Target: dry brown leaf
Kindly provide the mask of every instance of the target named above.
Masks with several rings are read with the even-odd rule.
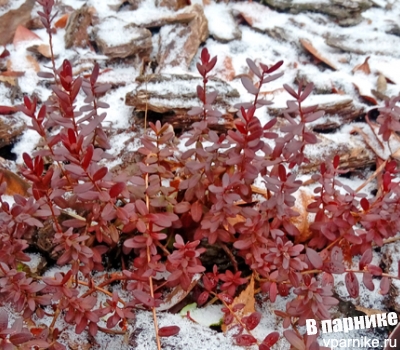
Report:
[[[69,17],[69,14],[65,14],[59,18],[54,24],[55,27],[58,28],[65,28]]]
[[[368,62],[368,61],[370,58],[370,56],[368,56],[363,63],[354,67],[352,71],[353,73],[357,71],[360,71],[368,75],[371,73],[370,68]]]
[[[385,94],[387,89],[387,81],[383,74],[379,74],[377,81],[377,91],[382,94]]]
[[[308,39],[300,39],[300,42],[305,49],[316,58],[321,61],[328,65],[331,68],[335,70],[337,70],[337,67],[328,59],[319,53],[318,51],[312,44]]]
[[[236,217],[232,218],[227,218],[228,223],[232,226],[233,226],[238,223],[243,222],[247,221],[246,220],[242,215],[236,215]],[[228,229],[228,228],[225,224],[224,227],[227,231]]]
[[[163,303],[157,308],[157,311],[165,311],[170,309],[174,306],[181,302],[196,285],[200,279],[201,278],[201,274],[197,274],[193,276],[191,283],[187,291],[183,290],[181,286],[177,285],[165,298]]]
[[[40,41],[40,37],[36,34],[30,30],[25,27],[21,25],[19,25],[16,30],[15,35],[14,33],[13,45],[15,46],[19,43],[21,42],[35,40],[39,39]]]
[[[360,306],[355,306],[355,309],[358,311],[362,312],[368,316],[379,314],[385,313],[385,311],[379,310],[377,309],[367,308]]]
[[[299,196],[296,202],[296,207],[295,209],[300,215],[291,219],[291,221],[297,228],[300,232],[300,235],[296,236],[295,239],[296,244],[305,242],[310,239],[312,235],[312,231],[310,229],[310,223],[308,219],[308,215],[307,208],[309,204],[313,201],[313,197],[311,193],[303,188],[299,190]]]
[[[244,308],[240,310],[235,313],[238,317],[240,319],[245,316],[249,315],[255,311],[255,307],[254,286],[254,277],[252,276],[248,285],[245,290],[242,291],[240,295],[236,297],[231,305],[232,306],[239,304],[245,304]],[[237,321],[235,318],[232,323],[227,326],[224,324],[222,324],[221,328],[224,333],[239,323]]]
[[[0,82],[7,83],[11,85],[12,86],[16,86],[16,84],[17,82],[15,77],[6,76],[2,75],[0,75]]]
[[[27,182],[17,175],[9,170],[2,168],[0,168],[0,173],[1,183],[7,182],[6,194],[9,195],[19,194],[20,195],[25,196],[30,186]]]

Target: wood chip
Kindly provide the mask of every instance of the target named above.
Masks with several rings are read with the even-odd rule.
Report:
[[[159,65],[156,72],[162,72],[165,68],[176,67],[188,68],[193,58],[196,54],[199,48],[200,44],[206,40],[208,36],[208,23],[202,7],[198,4],[195,4],[186,8],[184,13],[193,14],[194,18],[187,25],[181,24],[177,24],[169,26],[165,26],[160,30],[159,45],[159,54],[157,58]]]

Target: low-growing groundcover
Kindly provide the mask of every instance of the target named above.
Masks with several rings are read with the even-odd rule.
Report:
[[[316,335],[307,335],[304,327],[306,319],[322,320],[331,318],[331,309],[340,302],[334,294],[335,275],[343,275],[348,293],[353,298],[358,298],[361,283],[369,290],[375,290],[374,281],[379,280],[379,294],[389,293],[391,279],[399,279],[373,262],[373,250],[391,241],[399,231],[400,187],[398,180],[398,150],[392,150],[392,156],[380,165],[370,180],[377,178],[377,191],[374,198],[341,183],[340,157],[321,159],[319,172],[311,176],[316,188],[306,208],[311,218],[307,236],[300,233],[296,200],[303,184],[296,174],[296,169],[309,162],[304,152],[306,146],[319,143],[318,137],[306,126],[323,116],[324,112],[303,104],[313,91],[313,84],[300,82],[297,87],[282,86],[292,97],[282,114],[263,125],[257,117],[257,109],[272,102],[260,97],[261,86],[282,77],[282,60],[270,66],[247,59],[247,64],[255,77],[242,76],[242,84],[253,97],[251,101],[236,106],[238,110],[233,129],[224,134],[209,128],[217,123],[222,114],[212,106],[219,92],[208,88],[208,80],[217,60],[204,48],[197,67],[204,83],[196,88],[200,104],[188,112],[188,116],[201,116],[180,138],[185,141],[186,151],[177,151],[175,132],[169,124],[146,122],[136,163],[127,171],[115,175],[106,165],[110,144],[102,122],[106,116],[98,109],[110,107],[100,100],[111,86],[98,83],[99,65],[94,66],[89,78],[74,76],[72,63],[66,60],[57,68],[52,57],[52,71],[38,73],[51,84],[53,93],[45,103],[39,104],[35,97],[26,97],[18,109],[31,119],[31,126],[41,137],[41,146],[31,155],[25,153],[23,175],[31,185],[27,196],[15,195],[12,206],[1,198],[0,230],[0,302],[21,315],[11,322],[4,308],[0,312],[0,344],[3,349],[66,349],[60,340],[64,330],[55,326],[59,319],[74,326],[77,334],[84,332],[93,337],[98,333],[125,334],[139,309],[153,310],[156,341],[152,346],[161,348],[161,338],[174,336],[181,330],[174,324],[158,327],[157,311],[174,295],[184,295],[182,307],[195,301],[198,308],[210,302],[220,305],[223,315],[221,328],[230,333],[234,344],[272,350],[280,337],[293,349],[323,349]],[[42,276],[28,268],[30,241],[46,225],[51,227],[52,258],[63,269],[51,276]],[[284,331],[271,333],[259,340],[254,332],[264,316],[250,305],[254,293],[274,303],[278,296],[286,297],[286,308],[274,310],[282,319]],[[400,109],[400,96],[389,99],[378,111],[379,134],[386,144],[400,132]],[[37,0],[44,7],[39,17],[52,38],[53,0]],[[228,269],[205,263],[204,257],[215,246],[225,252]],[[78,109],[76,103],[78,94],[85,94],[85,104]],[[45,316],[53,320],[47,325],[40,321]],[[3,182],[0,191],[4,195],[7,185]],[[358,260],[358,268],[354,269],[353,258]]]

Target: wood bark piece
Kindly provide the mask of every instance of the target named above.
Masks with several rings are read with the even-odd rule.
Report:
[[[202,78],[186,74],[154,74],[149,76],[139,76],[136,80],[139,84],[133,92],[129,92],[126,96],[126,105],[134,106],[137,111],[144,111],[147,105],[147,109],[160,114],[175,111],[187,111],[193,107],[200,105],[196,90],[197,85],[202,85]],[[222,80],[217,78],[211,77],[207,87],[209,92],[215,90],[219,91],[215,103],[216,106],[225,110],[229,109],[234,101],[239,98],[239,94],[237,90],[232,88],[229,84]]]
[[[186,74],[182,75],[162,74],[154,74],[146,77],[142,76],[137,78],[138,85],[134,91],[130,92],[126,95],[126,104],[135,107],[137,112],[142,112],[146,110],[146,106],[149,111],[159,114],[164,114],[162,117],[163,122],[168,122],[178,129],[184,128],[198,119],[197,117],[188,116],[186,112],[195,106],[202,105],[197,96],[196,87],[202,84],[202,78]],[[208,91],[218,90],[218,95],[214,104],[224,115],[220,120],[219,125],[215,125],[215,128],[223,130],[233,127],[233,115],[227,112],[239,97],[238,91],[222,80],[213,77],[209,79]]]
[[[374,153],[369,150],[362,141],[358,141],[353,135],[347,135],[346,138],[333,140],[322,135],[317,135],[321,142],[317,144],[305,146],[305,154],[310,161],[310,164],[303,164],[299,169],[300,173],[306,174],[312,172],[319,171],[321,159],[333,159],[336,154],[340,156],[340,169],[351,172],[359,169],[363,169],[375,165],[376,157]]]
[[[325,117],[320,120],[313,123],[311,128],[315,131],[320,132],[327,132],[339,128],[344,124],[349,123],[363,115],[365,112],[363,107],[355,107],[352,97],[344,95],[339,98],[337,94],[332,94],[328,95],[323,95],[311,96],[314,98],[307,102],[305,106],[310,105],[318,105],[317,110],[325,110]],[[268,106],[269,115],[276,116],[282,115],[283,109],[285,109],[273,106]],[[338,117],[336,120],[333,118],[329,118],[329,116]]]
[[[193,12],[187,12],[187,10],[182,10],[177,13],[172,15],[166,15],[166,16],[155,19],[153,19],[145,23],[140,23],[140,27],[149,28],[158,28],[171,24],[187,24],[191,22],[196,16],[197,15]],[[135,19],[132,19],[133,23],[135,23]]]
[[[94,32],[95,40],[103,54],[104,54],[111,58],[123,58],[138,54],[141,56],[149,56],[152,50],[152,45],[151,32],[147,29],[138,27],[132,24],[130,24],[117,17],[108,17],[103,19],[101,23],[95,27]]]
[[[351,26],[360,23],[362,19],[361,14],[364,11],[372,7],[372,3],[368,0],[314,0],[294,2],[291,0],[262,0],[262,2],[279,11],[287,12],[295,14],[303,12],[315,12],[329,15],[337,19],[339,25],[346,26]]]
[[[31,18],[31,13],[33,8],[35,4],[35,0],[28,0],[17,9],[11,10],[6,13],[0,17],[0,45],[4,46],[12,41],[16,30],[19,25],[27,26]]]
[[[12,144],[23,132],[26,128],[26,124],[19,119],[13,116],[8,116],[0,115],[0,148]]]
[[[232,4],[233,12],[238,19],[242,22],[244,21],[246,23],[255,30],[260,32],[264,32],[273,31],[278,23],[283,24],[286,20],[286,15],[278,13],[268,7],[257,2],[237,2]]]
[[[208,21],[208,28],[211,36],[216,40],[224,43],[229,42],[235,40],[240,40],[242,35],[241,31],[232,13],[226,3],[220,3],[213,6],[204,6],[204,12]]]
[[[80,8],[69,15],[68,21],[66,26],[66,30],[64,38],[65,42],[65,47],[68,48],[75,47],[79,47],[83,48],[88,46],[89,40],[88,28],[92,23],[92,17],[95,11],[94,8],[84,5]]]
[[[364,33],[355,31],[350,35],[330,35],[325,39],[325,43],[330,46],[346,52],[354,53],[365,56],[373,54],[378,55],[382,55],[396,58],[400,56],[400,37],[387,35],[386,33],[381,32],[377,32],[372,35],[366,37]],[[370,45],[371,41],[373,43],[379,43],[379,45]]]
[[[180,67],[187,69],[198,50],[200,44],[206,40],[208,36],[208,23],[201,6],[196,4],[189,7],[185,8],[184,12],[194,14],[194,18],[187,24],[180,24],[168,25],[161,28],[159,36],[159,47],[158,64],[159,62],[158,72],[161,72],[165,69],[171,67]]]

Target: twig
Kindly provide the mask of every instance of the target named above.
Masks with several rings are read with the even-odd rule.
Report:
[[[370,120],[369,119],[368,114],[366,114],[365,119],[371,130],[379,144],[382,150],[386,149],[385,148],[382,142],[376,134],[372,124]]]
[[[234,269],[235,273],[238,272],[238,264],[231,250],[222,242],[218,243],[227,255],[231,261],[232,265]]]
[[[158,321],[156,311],[156,309],[153,305],[152,310],[154,325],[155,333],[157,345],[157,350],[161,350],[161,342],[158,333],[159,328],[158,327]],[[146,134],[147,126],[148,103],[147,96],[147,78],[146,80],[146,96],[145,111],[144,128]],[[150,204],[149,206],[149,197],[147,193],[147,189],[149,184],[149,176],[147,172],[145,176],[146,200],[146,206],[149,211]],[[151,274],[149,277],[149,281],[150,293],[152,299],[154,299],[154,289],[153,282]],[[147,244],[147,260],[149,264],[151,261],[150,248]]]
[[[356,193],[363,189],[366,185],[374,179],[375,179],[375,177],[379,175],[379,174],[384,168],[386,166],[387,160],[383,162],[369,178],[361,185],[355,190]]]

